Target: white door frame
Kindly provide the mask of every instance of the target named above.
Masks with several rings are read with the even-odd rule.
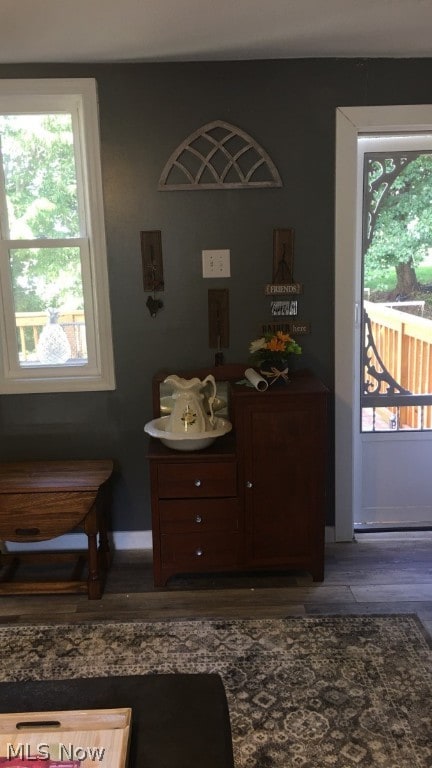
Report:
[[[359,356],[356,352],[360,330],[360,282],[356,264],[356,250],[360,231],[357,208],[359,176],[357,154],[357,138],[361,133],[432,131],[432,105],[399,105],[395,106],[357,107],[339,107],[336,111],[336,183],[335,214],[335,541],[350,541],[353,537],[354,512],[360,502],[361,454],[360,448],[359,413],[357,405],[360,389],[359,381],[360,367]]]

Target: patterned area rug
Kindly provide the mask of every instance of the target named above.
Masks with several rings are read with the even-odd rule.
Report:
[[[142,674],[153,672],[217,672],[223,677],[230,709],[235,757],[237,768],[411,768],[432,768],[432,653],[430,640],[414,615],[384,616],[296,617],[278,620],[179,621],[0,627],[0,677],[3,681]]]

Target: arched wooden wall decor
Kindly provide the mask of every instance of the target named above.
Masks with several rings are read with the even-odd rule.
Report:
[[[187,190],[261,188],[281,187],[282,183],[279,173],[269,156],[261,146],[244,131],[224,121],[216,120],[203,126],[186,138],[172,154],[168,160],[162,172],[159,183],[159,190]]]

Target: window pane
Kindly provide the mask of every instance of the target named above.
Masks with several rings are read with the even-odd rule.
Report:
[[[76,247],[64,247],[62,248],[47,248],[15,249],[10,252],[10,263],[15,311],[15,317],[20,367],[40,365],[83,365],[87,363],[87,350],[80,250]]]
[[[0,133],[5,179],[7,207],[9,223],[9,238],[14,239],[55,238],[79,236],[79,221],[76,174],[71,114],[43,114],[39,115],[0,115]]]

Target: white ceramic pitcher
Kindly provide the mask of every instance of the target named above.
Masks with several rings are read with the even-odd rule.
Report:
[[[191,434],[197,434],[213,430],[215,426],[215,419],[213,411],[213,405],[216,394],[216,383],[213,375],[208,375],[202,382],[199,378],[183,379],[174,374],[168,376],[164,382],[173,386],[173,408],[167,424],[167,431],[174,432],[181,432]],[[211,386],[211,394],[207,399],[203,391],[209,382]],[[205,402],[208,402],[210,414],[207,416]]]

